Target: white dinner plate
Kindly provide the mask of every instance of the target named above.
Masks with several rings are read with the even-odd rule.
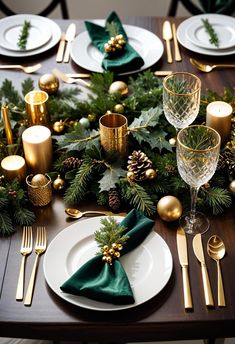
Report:
[[[210,14],[210,16],[206,15],[203,19],[207,18],[212,26],[218,37],[219,42],[218,47],[211,43],[209,34],[207,33],[202,21],[202,16],[195,16],[190,19],[190,23],[186,32],[189,39],[194,44],[202,48],[211,49],[225,49],[230,48],[235,46],[235,18],[224,15],[214,14]]]
[[[145,29],[138,27],[130,25],[124,25],[124,28],[128,37],[129,43],[139,54],[144,60],[144,65],[139,69],[118,74],[123,75],[138,72],[144,70],[148,68],[157,62],[161,58],[164,49],[161,40],[153,33]],[[93,46],[87,31],[84,31],[76,37],[72,44],[71,49],[71,57],[76,64],[84,68],[93,72],[104,72],[102,65],[103,54],[95,47]],[[103,21],[93,21],[100,25],[104,23]]]
[[[4,18],[0,21],[0,46],[6,49],[11,50],[17,51],[22,50],[27,51],[39,48],[48,42],[52,34],[48,25],[45,25],[44,18],[39,16],[36,18],[30,17],[32,18],[28,19],[24,16],[20,15],[11,16]],[[18,41],[21,34],[24,23],[25,20],[30,22],[29,34],[27,38],[27,43],[25,49],[21,49],[18,45]]]
[[[94,239],[94,231],[100,228],[100,219],[103,217],[94,217],[73,224],[62,231],[52,240],[45,254],[43,266],[46,280],[51,289],[60,297],[70,303],[88,309],[107,311],[115,311],[134,307],[143,303],[155,296],[165,287],[171,275],[173,266],[173,262],[171,253],[166,243],[159,234],[153,231],[147,237],[138,247],[122,257],[120,259],[127,274],[132,288],[136,303],[128,305],[113,305],[108,303],[98,302],[82,296],[78,296],[62,292],[59,287],[79,268],[99,251],[96,241]],[[117,221],[121,221],[124,217],[116,216]]]
[[[39,16],[38,15],[24,14],[19,14],[11,17],[15,17],[18,21],[18,18],[22,18],[23,20],[27,20],[40,19],[45,27],[47,27],[48,31],[52,34],[49,40],[43,45],[39,47],[32,50],[23,51],[19,50],[18,51],[10,50],[6,49],[1,46],[0,47],[0,55],[11,57],[24,57],[36,55],[44,52],[48,50],[54,46],[59,42],[61,35],[61,30],[59,26],[52,20],[48,18]],[[4,26],[2,26],[2,22],[5,18],[4,19],[0,19],[0,31],[3,30]]]
[[[200,21],[202,18],[205,19],[207,18],[210,23],[211,19],[215,16],[222,16],[226,18],[226,19],[231,17],[229,17],[224,15],[214,14],[203,14],[195,16],[194,16],[187,19],[180,24],[177,29],[177,38],[180,44],[189,50],[200,54],[211,56],[226,56],[231,55],[235,53],[235,46],[225,49],[217,49],[215,46],[215,49],[210,49],[202,47],[199,46],[193,43],[189,38],[190,32],[189,34],[188,30],[192,24],[192,23],[195,19]],[[232,19],[235,21],[235,18]]]

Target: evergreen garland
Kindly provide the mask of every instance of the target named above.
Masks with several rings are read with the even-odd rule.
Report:
[[[64,121],[65,127],[64,134],[53,134],[54,154],[53,169],[49,174],[54,180],[59,172],[66,181],[64,200],[66,204],[77,204],[88,194],[93,193],[99,205],[108,206],[108,194],[111,189],[116,188],[121,196],[121,203],[126,209],[134,207],[149,216],[153,216],[156,211],[156,203],[163,195],[172,194],[180,199],[185,209],[189,208],[190,198],[188,187],[179,176],[176,163],[175,150],[169,143],[169,139],[175,136],[175,130],[166,120],[162,110],[162,80],[155,77],[151,71],[145,71],[136,78],[130,77],[128,81],[129,94],[126,98],[117,93],[109,94],[109,88],[113,81],[113,74],[109,72],[101,74],[92,74],[90,88],[92,92],[84,102],[77,98],[81,90],[77,87],[68,87],[49,97],[48,104],[48,111],[51,116],[52,123],[59,120]],[[122,104],[124,108],[124,115],[128,118],[129,130],[128,142],[130,155],[133,150],[142,150],[152,162],[157,174],[156,179],[140,182],[129,182],[127,178],[127,161],[118,161],[116,156],[106,154],[100,145],[98,122],[100,117],[108,111],[113,112],[116,104]],[[214,176],[209,183],[209,188],[201,187],[198,199],[198,208],[207,209],[215,215],[231,205],[232,195],[228,190],[229,183],[234,180],[235,136],[233,127],[230,141],[221,150],[221,161]],[[0,188],[0,223],[1,233],[7,235],[14,231],[14,224],[31,225],[35,218],[33,213],[26,206],[28,201],[24,185],[12,183],[8,184],[1,179]],[[7,103],[10,110],[10,118],[14,136],[13,153],[23,154],[21,138],[22,132],[27,126],[27,118],[25,110],[24,95],[34,88],[34,82],[29,78],[23,81],[21,93],[15,89],[11,81],[6,79],[0,87],[0,104]],[[222,100],[228,102],[235,108],[235,94],[226,88],[221,96],[210,90],[202,97],[200,111],[196,121],[200,124],[205,122],[207,104],[215,100]],[[8,153],[3,124],[0,121],[0,159],[4,158]],[[82,163],[77,167],[67,171],[62,163],[69,157],[80,159]],[[92,116],[89,129],[84,128],[79,122],[80,118]],[[9,191],[16,191],[17,197],[13,199]]]

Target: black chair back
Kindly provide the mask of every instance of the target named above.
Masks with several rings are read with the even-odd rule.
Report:
[[[176,16],[178,7],[178,4],[181,2],[184,7],[193,15],[195,15],[205,13],[218,13],[223,14],[232,15],[235,10],[235,0],[199,0],[201,5],[202,9],[198,7],[190,0],[171,0],[170,7],[169,6],[168,16]]]

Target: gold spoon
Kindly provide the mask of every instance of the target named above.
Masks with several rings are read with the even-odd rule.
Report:
[[[211,72],[213,69],[218,68],[235,68],[235,64],[219,64],[211,65],[202,63],[192,58],[190,58],[190,60],[191,64],[195,66],[195,67],[201,71],[206,72]]]
[[[216,261],[217,265],[218,286],[218,306],[226,306],[224,292],[222,277],[219,261],[224,257],[225,253],[225,246],[222,240],[219,236],[215,235],[214,235],[209,238],[209,239],[207,243],[207,251],[209,256]]]
[[[41,64],[37,64],[32,66],[14,65],[0,65],[0,69],[20,69],[24,71],[24,72],[28,74],[36,72],[40,67],[41,69]]]
[[[114,213],[110,211],[96,211],[90,210],[92,211],[86,211],[82,212],[77,209],[73,208],[66,208],[65,211],[69,217],[78,219],[84,216],[89,215],[99,215],[116,216],[124,216],[127,214],[125,213]]]

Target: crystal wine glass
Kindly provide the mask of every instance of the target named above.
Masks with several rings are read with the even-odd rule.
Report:
[[[209,227],[209,220],[204,214],[196,211],[196,207],[197,195],[200,187],[209,181],[215,172],[216,169],[220,151],[220,143],[221,141],[220,136],[217,131],[209,127],[201,125],[192,125],[179,131],[177,138],[176,153],[178,170],[181,177],[190,187],[191,201],[191,210],[180,218],[180,224],[187,234],[192,234],[203,233],[207,231]]]
[[[174,126],[177,132],[182,128],[186,127],[193,123],[198,114],[200,104],[201,82],[199,78],[193,74],[185,72],[178,72],[170,75],[164,78],[163,83],[163,108],[165,116],[168,122]]]

